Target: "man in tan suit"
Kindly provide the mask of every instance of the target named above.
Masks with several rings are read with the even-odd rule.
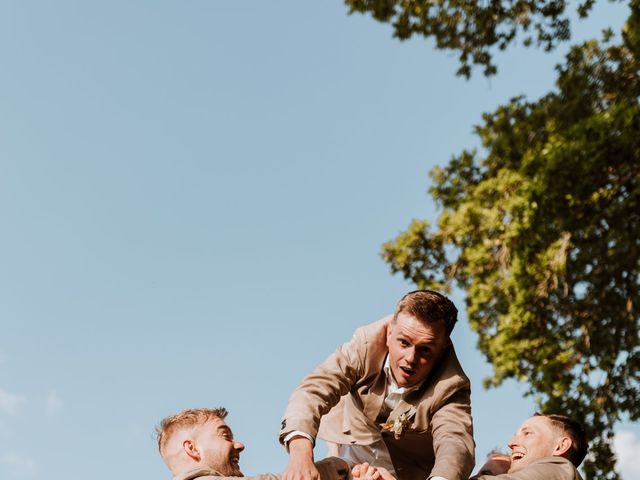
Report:
[[[246,448],[242,443],[234,439],[232,431],[225,422],[227,411],[223,408],[215,409],[189,409],[164,419],[156,429],[159,451],[175,480],[212,479],[222,480],[243,477],[239,464],[240,453]],[[316,464],[322,480],[347,480],[349,476],[349,467],[342,459],[330,458]],[[265,474],[249,478],[255,480],[280,480],[280,475]]]
[[[351,340],[343,345],[303,381],[290,397],[279,438],[287,447],[290,455],[289,465],[283,474],[283,480],[315,480],[319,476],[313,464],[313,446],[317,435],[330,443],[330,451],[354,464],[366,462],[386,468],[401,480],[426,479],[467,480],[474,465],[474,448],[470,402],[470,384],[459,363],[449,337],[457,319],[457,310],[451,301],[437,292],[423,290],[409,293],[400,300],[394,315],[358,329]]]
[[[581,480],[577,468],[587,454],[587,443],[585,431],[579,423],[561,415],[549,415],[537,414],[524,422],[509,442],[509,446],[512,451],[509,461],[498,463],[490,459],[471,480]]]

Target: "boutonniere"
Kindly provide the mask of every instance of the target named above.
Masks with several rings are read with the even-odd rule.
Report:
[[[386,423],[381,423],[382,430],[392,433],[397,441],[403,434],[405,429],[409,429],[411,422],[412,417],[414,413],[411,409],[404,412],[399,415],[394,419],[389,418]]]

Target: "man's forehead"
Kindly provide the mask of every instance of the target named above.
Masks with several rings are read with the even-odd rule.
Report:
[[[208,428],[216,430],[224,430],[231,431],[230,427],[228,426],[224,420],[225,419],[217,418],[213,418],[215,419],[208,420],[204,425]]]
[[[183,430],[183,435],[190,436],[198,437],[204,435],[208,435],[215,434],[221,431],[231,431],[229,427],[226,424],[223,419],[215,418],[216,419],[211,419],[199,424],[193,425],[190,428]]]
[[[396,335],[421,338],[427,341],[447,337],[444,322],[439,322],[427,323],[405,312],[401,312],[396,319],[391,325],[391,327]]]
[[[520,426],[519,430],[532,429],[538,430],[543,429],[548,430],[552,430],[552,424],[546,417],[539,415],[541,416],[534,416],[529,418]]]

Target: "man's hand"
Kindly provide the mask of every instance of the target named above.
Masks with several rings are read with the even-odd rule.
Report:
[[[377,480],[380,478],[380,474],[377,468],[366,463],[355,465],[352,469],[352,475],[354,480]]]
[[[320,476],[318,471],[313,461],[313,443],[308,439],[301,436],[296,436],[289,440],[288,445],[289,453],[290,457],[288,465],[282,475],[282,480],[319,480]]]
[[[352,475],[354,480],[396,480],[390,472],[384,468],[380,467],[376,467],[366,463],[355,465],[352,469]]]
[[[476,475],[472,476],[470,480],[473,480],[482,475],[498,475],[507,473],[510,467],[511,459],[509,455],[498,453],[491,453],[488,458],[486,462],[481,468]]]

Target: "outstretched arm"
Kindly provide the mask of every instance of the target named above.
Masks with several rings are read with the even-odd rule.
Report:
[[[320,476],[318,470],[314,464],[313,459],[313,445],[310,440],[302,436],[296,436],[288,441],[289,455],[289,462],[282,476],[282,480],[319,480]]]
[[[291,395],[285,413],[279,438],[282,444],[286,441],[290,456],[290,460],[282,480],[317,480],[317,472],[313,467],[313,442],[317,434],[321,418],[337,404],[342,396],[350,391],[362,376],[363,362],[368,348],[366,334],[362,329],[358,329],[351,340],[341,346],[310,374],[304,378],[298,388]]]
[[[449,480],[465,480],[469,478],[474,465],[474,443],[472,435],[472,423],[470,401],[470,388],[466,381],[457,386],[444,404],[433,414],[432,421],[433,444],[435,456],[435,463],[430,476],[445,478]]]

